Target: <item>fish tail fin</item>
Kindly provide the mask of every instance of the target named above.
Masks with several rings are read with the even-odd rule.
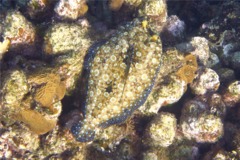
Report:
[[[85,125],[80,122],[72,126],[71,131],[73,135],[76,139],[77,141],[82,142],[89,142],[94,140],[95,136],[95,131],[90,129],[85,128],[87,127],[82,127]]]

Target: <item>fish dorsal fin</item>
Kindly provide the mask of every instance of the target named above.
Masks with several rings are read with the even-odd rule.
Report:
[[[120,105],[121,104],[123,95],[125,90],[125,88],[129,74],[132,62],[133,62],[134,52],[134,47],[132,44],[128,49],[126,58],[124,59],[124,63],[126,63],[126,68],[124,72],[124,84],[121,97],[119,101]]]

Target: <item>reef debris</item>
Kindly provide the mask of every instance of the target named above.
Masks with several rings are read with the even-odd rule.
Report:
[[[171,48],[164,52],[164,53],[162,57],[162,64],[161,69],[158,75],[158,77],[152,91],[147,100],[143,106],[139,108],[140,111],[145,114],[157,114],[159,110],[162,106],[166,106],[172,104],[176,102],[182,97],[185,92],[187,88],[187,84],[191,83],[195,77],[196,76],[195,72],[197,71],[198,67],[197,60],[195,56],[191,54],[184,56],[184,54],[175,49]]]
[[[165,77],[165,80],[169,82],[165,83],[165,81],[157,81],[152,91],[144,105],[139,108],[140,111],[144,114],[149,115],[153,114],[157,114],[159,110],[162,106],[166,106],[174,103],[178,101],[182,96],[185,93],[187,85],[186,82],[180,79],[177,76],[173,75],[168,76],[170,77]]]
[[[14,47],[21,44],[31,44],[35,41],[36,33],[35,28],[20,12],[16,11],[12,11],[7,13],[4,23],[4,26],[3,37],[9,39],[11,43],[11,46]]]
[[[194,81],[190,85],[190,87],[193,93],[197,95],[202,95],[210,91],[217,91],[220,85],[219,77],[217,73],[213,70],[209,68],[199,68],[197,72],[197,75]]]
[[[202,37],[193,37],[191,41],[190,42],[195,49],[195,50],[190,53],[194,55],[197,57],[198,61],[199,64],[205,66],[206,66],[209,58],[210,54],[209,48],[208,41],[206,38]]]
[[[89,36],[86,34],[88,30],[86,27],[82,27],[81,25],[73,24],[61,23],[57,23],[49,28],[46,33],[44,37],[44,51],[48,54],[54,55],[57,54],[62,54],[71,51],[71,50],[76,51],[83,50],[81,49],[86,48],[85,45],[89,46],[90,40],[89,41]]]
[[[224,114],[216,114],[212,108],[216,108],[214,107],[215,106],[211,107],[205,101],[197,99],[194,99],[187,102],[182,110],[182,114],[180,120],[180,125],[183,133],[186,138],[190,139],[194,139],[198,142],[204,143],[205,142],[213,143],[217,141],[218,139],[222,137],[224,131],[223,128],[223,124],[222,119],[224,116]],[[215,109],[216,112],[219,109]],[[225,108],[225,105],[222,107]]]
[[[142,0],[124,0],[124,4],[129,5],[127,6],[135,7],[135,8],[139,6],[142,2]]]
[[[5,129],[1,127],[0,142],[1,145],[0,150],[0,155],[1,159],[9,159],[22,157],[24,158],[28,157],[29,154],[35,152],[40,145],[40,139],[38,135],[32,132],[30,132],[28,128],[23,124],[17,124],[17,123],[12,125],[6,129]]]
[[[27,73],[20,69],[15,70],[10,70],[3,73],[4,77],[3,82],[1,85],[1,102],[2,100],[0,111],[2,115],[1,120],[8,126],[15,123],[20,121],[29,127],[32,132],[39,134],[43,134],[53,129],[56,125],[59,116],[62,110],[62,106],[60,100],[64,97],[66,88],[64,82],[60,78],[59,74],[46,73],[47,70],[42,70],[33,74]]]
[[[236,105],[236,104],[240,102],[240,81],[233,81],[233,82],[229,84],[224,94],[223,95],[223,99],[225,103],[227,106],[232,107]]]
[[[14,70],[10,70],[3,72],[1,76],[5,78],[2,78],[1,81],[1,93],[0,91],[1,106],[0,111],[2,116],[0,118],[3,121],[8,125],[9,124],[13,124],[11,123],[15,122],[15,115],[19,108],[19,105],[24,97],[28,92],[29,88],[29,86],[27,83],[27,79],[26,74],[21,70],[18,69]]]
[[[161,112],[153,118],[153,119],[148,125],[145,131],[145,143],[147,146],[156,147],[166,147],[170,146],[173,142],[176,134],[177,123],[176,119],[174,115],[169,113]]]
[[[76,83],[82,73],[84,58],[86,54],[88,49],[92,43],[89,35],[88,34],[89,30],[87,28],[77,24],[57,23],[47,30],[47,31],[44,37],[44,50],[47,56],[48,55],[52,55],[57,57],[52,61],[52,65],[56,66],[56,68],[60,68],[60,69],[62,73],[68,76],[65,76],[65,80],[67,92],[68,95],[72,93],[72,92],[76,87]]]
[[[149,28],[156,33],[160,33],[162,31],[163,25],[166,22],[167,18],[167,5],[165,0],[151,0],[149,1],[143,1],[139,8],[138,12],[138,16],[140,17],[145,16],[149,18]]]
[[[163,29],[161,33],[162,36],[164,36],[165,42],[166,43],[169,45],[170,45],[182,42],[185,37],[186,26],[185,25],[184,21],[180,20],[176,15],[172,15],[168,17],[167,18],[166,23],[164,25]]]
[[[39,103],[43,106],[45,107],[49,107],[56,102],[61,100],[64,97],[66,89],[64,80],[62,82],[60,75],[57,74],[47,70],[39,70],[41,71],[36,71],[32,74],[29,74],[28,79],[28,83],[32,86],[33,96],[34,100]]]
[[[68,19],[75,20],[81,16],[82,16],[88,11],[88,7],[86,3],[86,0],[60,0],[56,5],[54,9],[54,10],[58,15],[59,16],[63,19]]]

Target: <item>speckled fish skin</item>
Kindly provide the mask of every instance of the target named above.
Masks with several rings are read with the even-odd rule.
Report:
[[[72,132],[76,139],[81,142],[86,142],[93,141],[96,133],[109,126],[114,124],[118,124],[123,122],[139,107],[145,102],[152,89],[157,74],[160,68],[160,63],[162,51],[162,47],[160,39],[153,41],[151,40],[151,36],[147,29],[143,27],[141,21],[135,20],[120,28],[114,36],[104,44],[95,48],[96,49],[90,51],[89,60],[86,65],[90,72],[89,72],[87,92],[87,96],[84,115],[85,119],[72,127]]]

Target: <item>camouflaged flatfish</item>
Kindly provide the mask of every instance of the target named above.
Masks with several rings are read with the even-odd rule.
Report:
[[[160,39],[152,38],[152,36],[139,20],[135,20],[119,29],[116,34],[102,45],[97,47],[93,50],[90,50],[87,63],[85,66],[89,71],[86,103],[85,105],[84,120],[80,122],[72,127],[72,132],[76,139],[81,142],[86,142],[94,140],[95,134],[98,133],[102,129],[114,124],[118,124],[123,122],[139,107],[145,102],[152,89],[155,79],[160,67],[160,60],[162,52],[162,48]]]

